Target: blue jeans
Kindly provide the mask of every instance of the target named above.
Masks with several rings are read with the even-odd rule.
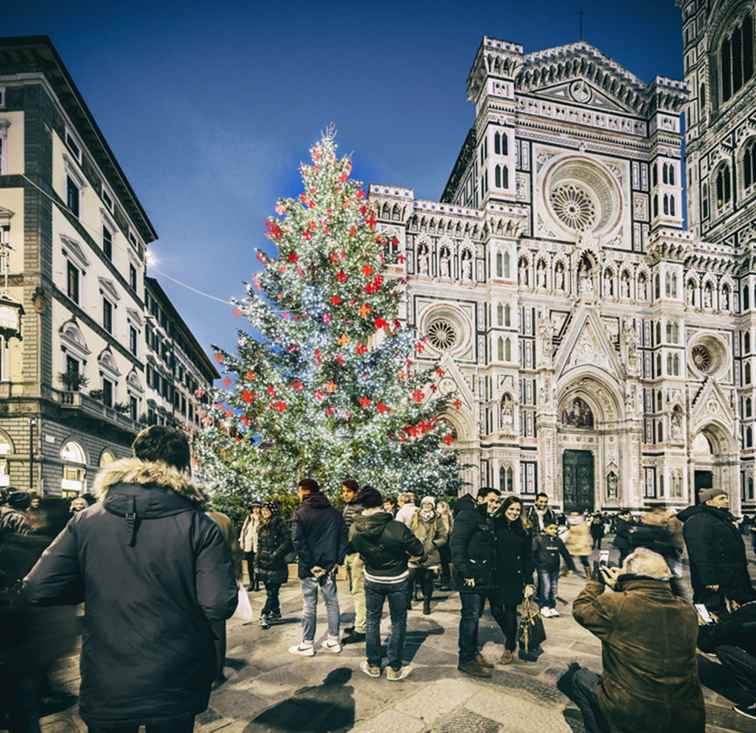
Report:
[[[478,592],[460,592],[461,606],[461,611],[459,627],[459,666],[472,662],[478,653],[478,641],[479,621],[482,608],[483,598]]]
[[[553,609],[556,607],[556,595],[558,590],[559,570],[553,571],[538,568],[537,571],[537,583],[536,602],[542,607]]]
[[[391,622],[391,632],[388,645],[388,660],[389,666],[396,670],[402,669],[402,654],[406,631],[407,609],[410,591],[410,583],[408,579],[396,584],[384,583],[378,583],[365,579],[364,583],[366,610],[366,652],[368,664],[379,668],[381,660],[380,626],[384,602],[388,598],[389,611]]]
[[[321,586],[316,579],[311,577],[300,580],[303,594],[303,642],[308,643],[313,643],[315,638],[317,622],[317,602],[319,589],[322,594],[326,606],[328,626],[328,636],[332,639],[339,639],[340,612],[335,578],[331,577]]]

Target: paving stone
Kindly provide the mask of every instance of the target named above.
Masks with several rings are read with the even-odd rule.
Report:
[[[478,692],[478,686],[472,682],[464,679],[444,679],[426,685],[419,691],[395,705],[394,709],[421,719],[428,725],[435,723],[439,718],[448,714]]]
[[[368,721],[361,722],[353,729],[354,733],[419,733],[425,730],[425,725],[422,721],[418,719],[394,710],[387,710]]]
[[[500,728],[499,723],[469,711],[463,709],[444,722],[433,728],[434,733],[496,733]]]
[[[531,733],[535,731],[542,733],[569,733],[571,729],[564,719],[561,706],[547,705],[543,701],[539,704],[498,689],[487,689],[479,692],[465,703],[465,709],[501,724],[508,733]]]

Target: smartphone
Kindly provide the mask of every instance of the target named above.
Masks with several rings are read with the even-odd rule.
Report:
[[[610,554],[609,550],[601,550],[599,556],[599,567],[608,567],[609,556]]]
[[[702,621],[707,624],[714,623],[714,621],[705,605],[699,603],[694,605],[699,616]]]

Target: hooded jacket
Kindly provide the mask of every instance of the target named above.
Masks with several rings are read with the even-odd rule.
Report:
[[[590,580],[573,604],[573,614],[577,622],[601,640],[603,669],[597,693],[599,706],[613,729],[625,733],[667,733],[679,730],[688,733],[703,733],[705,722],[704,702],[696,667],[697,616],[691,605],[673,596],[668,582],[650,578],[626,575],[619,578],[615,592],[604,592],[604,585]]]
[[[201,510],[202,495],[182,473],[165,464],[123,458],[102,469],[95,482],[101,501],[74,516],[24,579],[24,598],[34,605],[86,604],[81,660],[80,715],[88,725],[116,722],[132,725],[147,720],[199,713],[206,709],[215,668],[211,623],[231,617],[237,604],[237,587],[231,562],[220,528]]]
[[[494,531],[493,522],[489,520],[485,513],[485,507],[478,507],[473,497],[468,494],[456,501],[454,527],[450,543],[453,566],[460,592],[478,592],[490,590],[493,586],[495,577],[496,549],[496,535]],[[471,588],[464,583],[465,578],[474,578],[476,587]]]
[[[683,531],[690,561],[691,577],[695,600],[701,603],[711,599],[711,592],[705,586],[716,585],[720,587],[719,592],[727,598],[746,599],[753,596],[752,582],[749,576],[744,542],[734,523],[732,516],[726,509],[716,509],[703,503],[689,508],[677,515],[684,524]]]
[[[258,535],[257,552],[255,558],[255,564],[257,575],[261,581],[269,585],[279,585],[285,583],[288,579],[288,566],[285,557],[292,551],[292,543],[290,531],[283,519],[277,515],[273,515],[267,523],[261,520],[258,526]]]
[[[344,564],[347,548],[347,530],[342,516],[330,503],[327,497],[322,492],[308,495],[293,515],[292,535],[294,548],[298,555],[298,573],[300,580],[312,577],[311,568],[318,566],[330,572],[335,566]]]
[[[373,514],[359,515],[355,520],[350,531],[350,545],[359,554],[365,565],[365,575],[367,579],[397,579],[407,577],[408,561],[410,556],[423,556],[423,545],[404,524],[393,519],[389,513],[381,511]]]

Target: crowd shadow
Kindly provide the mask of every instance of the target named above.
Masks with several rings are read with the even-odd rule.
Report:
[[[402,656],[406,663],[412,662],[415,656],[423,644],[429,636],[443,635],[445,632],[444,628],[434,621],[425,620],[425,628],[408,628],[405,637],[404,647]]]
[[[346,667],[340,667],[330,672],[319,685],[305,687],[298,690],[289,698],[278,703],[259,715],[245,727],[243,733],[274,733],[286,731],[297,731],[303,733],[339,733],[350,730],[354,726],[355,716],[354,686],[348,684],[352,676],[352,670]]]

